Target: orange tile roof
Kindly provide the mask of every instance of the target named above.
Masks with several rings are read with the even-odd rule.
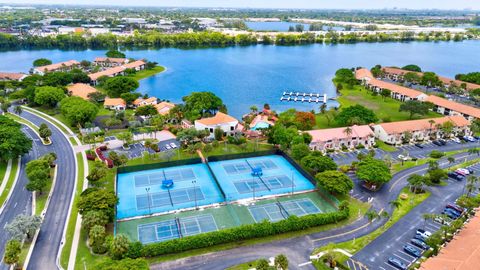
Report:
[[[139,67],[146,64],[143,60],[136,60],[136,61],[128,63],[123,65],[123,67],[128,68],[134,68]]]
[[[454,111],[477,118],[480,118],[480,109],[476,108],[463,104],[448,100],[447,99],[432,95],[430,95],[427,99],[426,101],[430,102],[438,106],[442,107],[447,108]]]
[[[89,85],[87,84],[79,83],[78,83],[71,85],[67,86],[67,90],[71,93],[72,96],[77,96],[87,100],[89,99],[88,95],[91,93],[97,92],[97,90]]]
[[[453,240],[447,244],[444,248],[442,248],[437,256],[428,259],[420,265],[420,270],[469,270],[480,269],[480,212],[477,212],[475,216],[470,220],[458,234],[454,236]]]
[[[168,114],[171,108],[175,107],[175,104],[167,102],[161,102],[161,103],[154,105],[157,110],[159,114],[164,115]]]
[[[106,97],[104,102],[104,106],[117,106],[121,105],[126,106],[126,105],[125,101],[121,98],[110,98]]]
[[[352,132],[349,136],[345,131],[347,127],[324,129],[305,131],[312,136],[312,142],[325,142],[330,140],[341,139],[346,139],[354,137],[363,138],[375,135],[371,129],[368,125],[363,125],[359,126],[355,125],[350,127]]]
[[[16,73],[0,72],[0,80],[19,80],[28,75],[21,73]]]
[[[233,117],[228,115],[221,112],[217,112],[217,114],[213,117],[208,118],[204,118],[194,121],[205,125],[216,125],[233,122],[238,122],[238,120]]]
[[[91,78],[90,79],[94,81],[103,76],[112,76],[119,73],[123,72],[126,69],[122,66],[116,66],[118,67],[114,67],[98,72],[87,75]]]
[[[94,61],[95,62],[109,62],[114,63],[123,64],[129,61],[125,58],[120,58],[102,57],[96,57]]]
[[[374,78],[373,75],[370,70],[369,70],[365,68],[360,68],[355,71],[355,76],[357,80],[360,80],[366,78],[372,79]]]
[[[387,134],[401,134],[408,131],[411,132],[425,130],[431,129],[429,128],[435,129],[437,124],[442,124],[446,122],[451,122],[457,127],[464,127],[470,125],[470,121],[469,121],[462,116],[457,115],[455,116],[450,116],[438,118],[423,119],[415,120],[404,121],[384,123],[377,125],[380,126],[385,130]],[[435,122],[431,125],[429,120],[433,120]]]
[[[37,67],[34,69],[41,71],[41,72],[54,71],[65,67],[69,67],[73,66],[78,65],[81,63],[75,60],[70,60],[64,62],[56,63],[44,66]]]
[[[148,103],[146,104],[150,104],[158,100],[157,99],[156,97],[151,97],[146,99],[140,98],[136,98],[138,99],[134,100],[132,104],[134,105],[138,105],[142,103],[143,102]]]

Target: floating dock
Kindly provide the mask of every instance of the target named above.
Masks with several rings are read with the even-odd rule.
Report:
[[[284,91],[282,97],[281,95],[280,101],[295,102],[319,103],[326,103],[327,101],[327,95],[325,94],[306,92],[302,92]]]

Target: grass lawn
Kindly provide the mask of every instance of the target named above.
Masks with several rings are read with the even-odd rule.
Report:
[[[36,192],[36,200],[35,211],[35,215],[40,215],[40,214],[44,209],[46,205],[46,203],[51,191],[53,183],[53,178],[48,181],[47,180],[47,184],[42,193],[43,194],[38,194],[40,193]],[[51,174],[53,177],[54,170],[55,169],[51,169]]]
[[[145,155],[141,157],[131,159],[127,162],[126,166],[138,165],[155,163],[169,161],[186,159],[193,158],[197,158],[199,157],[196,152],[192,154],[183,149],[177,149],[176,151],[168,153],[166,152],[161,152],[153,154]],[[172,155],[168,158],[169,156],[167,155]]]
[[[3,181],[3,179],[5,176],[7,166],[7,162],[0,162],[0,186]]]
[[[386,223],[385,225],[371,233],[362,237],[350,241],[334,244],[334,249],[343,249],[352,254],[353,254],[359,251],[383,233],[414,208],[430,196],[430,193],[414,194],[407,189],[409,188],[403,188],[402,193],[408,194],[409,199],[405,200],[406,201],[401,200],[401,206],[393,211],[392,215]],[[322,247],[314,250],[313,255],[326,250],[324,249],[327,247]]]
[[[255,261],[247,262],[242,264],[236,265],[225,269],[228,270],[246,270],[250,269],[255,268],[256,264],[257,264],[257,260]],[[269,259],[267,258],[266,258],[267,260]]]
[[[14,160],[12,160],[12,167],[9,178],[8,177],[7,182],[3,191],[0,195],[0,205],[3,205],[13,185],[17,173],[18,167],[18,160],[16,159]],[[1,179],[3,180],[3,176]]]
[[[329,230],[349,224],[353,222],[365,214],[370,207],[370,205],[349,197],[343,197],[338,200],[348,200],[350,204],[350,210],[351,216],[347,219],[334,224],[330,224],[293,232],[266,237],[247,240],[240,242],[218,245],[206,248],[191,250],[183,252],[165,255],[146,259],[151,263],[155,263],[160,262],[198,255],[230,249],[238,247],[263,243],[285,239],[323,231]]]
[[[383,99],[380,95],[376,96],[373,96],[371,91],[367,90],[364,86],[357,85],[352,89],[347,89],[344,84],[344,89],[340,90],[341,95],[337,99],[340,105],[340,108],[349,107],[355,105],[361,105],[373,110],[381,122],[392,122],[397,121],[410,120],[409,113],[407,112],[399,112],[399,108],[402,103],[403,102],[390,98]],[[334,120],[328,126],[328,122],[323,114],[318,114],[316,117],[316,126],[313,128],[327,128],[340,127]],[[420,117],[417,115],[412,119],[429,118],[440,117],[441,115],[430,111],[427,115]]]
[[[146,69],[136,72],[134,75],[130,76],[132,78],[138,81],[152,76],[159,73],[163,72],[165,69],[165,67],[161,66],[157,66],[151,69]]]
[[[384,142],[380,140],[375,140],[376,145],[378,145],[378,148],[383,150],[387,152],[393,152],[397,150],[397,148],[393,146],[389,145]]]
[[[36,107],[35,109],[44,113],[58,120],[64,124],[68,127],[74,132],[78,132],[78,127],[71,127],[70,124],[63,115],[60,114],[57,109],[52,109],[41,107]],[[62,126],[52,119],[47,119],[52,123],[64,133],[69,135],[69,132]],[[25,106],[21,107],[34,114],[38,114],[33,109]],[[45,117],[42,115],[38,115],[43,118]],[[76,146],[76,143],[72,144]]]
[[[67,269],[70,252],[72,247],[72,243],[74,234],[75,226],[77,219],[78,210],[76,204],[82,191],[85,176],[84,173],[84,164],[83,159],[81,153],[76,153],[76,157],[77,155],[78,165],[77,184],[74,196],[74,199],[70,216],[69,220],[68,220],[65,243],[61,252],[60,263],[64,269]]]
[[[5,116],[13,120],[26,125],[31,128],[31,129],[36,131],[37,133],[39,132],[39,128],[35,125],[29,121],[26,120],[20,117],[15,114],[10,113],[6,113]]]
[[[243,150],[240,146],[232,144],[225,144],[224,142],[220,142],[218,146],[212,149],[212,151],[206,152],[203,149],[202,153],[206,156],[223,155],[228,154],[232,154],[258,151],[269,150],[273,149],[273,146],[269,144],[261,143],[256,143],[251,141],[247,141],[247,145]]]

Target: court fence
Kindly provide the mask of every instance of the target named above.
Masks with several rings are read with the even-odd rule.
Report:
[[[117,172],[117,174],[121,173],[125,173],[141,171],[146,170],[156,169],[169,167],[186,165],[190,165],[202,163],[202,160],[199,158],[191,158],[189,159],[178,160],[172,161],[162,162],[147,164],[135,165],[122,167],[118,167]]]

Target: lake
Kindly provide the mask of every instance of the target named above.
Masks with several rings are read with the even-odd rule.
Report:
[[[480,70],[480,41],[455,42],[365,43],[342,45],[323,45],[317,44],[301,46],[288,46],[256,45],[252,46],[185,50],[171,48],[165,49],[128,51],[126,56],[134,58],[145,58],[151,61],[155,61],[166,67],[167,71],[141,81],[140,92],[175,102],[181,102],[181,98],[193,91],[211,91],[217,94],[227,106],[230,114],[237,117],[248,112],[251,105],[262,107],[264,103],[269,103],[274,110],[282,111],[292,107],[303,110],[319,109],[317,104],[280,102],[283,91],[301,91],[326,93],[330,97],[334,97],[336,93],[331,80],[336,70],[343,67],[372,66],[376,64],[396,66],[403,66],[409,64],[418,64],[425,70],[452,77],[456,74]],[[91,61],[97,56],[103,55],[105,51],[20,50],[22,51],[0,52],[0,71],[17,71],[28,72],[33,61],[38,58],[45,57],[55,62],[73,59],[79,60],[86,59]],[[328,105],[336,105],[333,101]]]

